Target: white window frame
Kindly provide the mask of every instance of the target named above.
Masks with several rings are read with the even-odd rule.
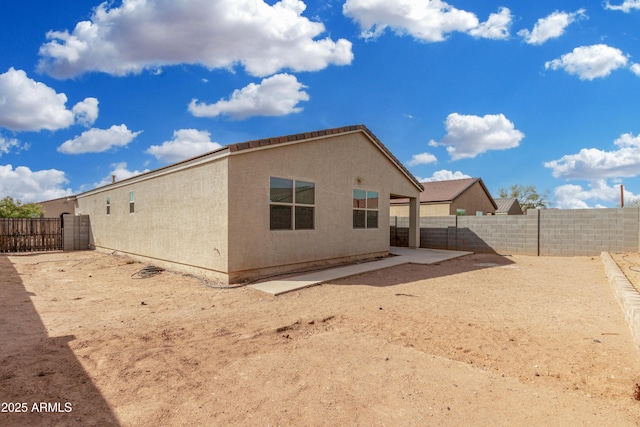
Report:
[[[313,181],[305,179],[286,178],[273,176],[269,179],[269,193],[271,190],[271,179],[278,179],[291,181],[292,185],[292,202],[274,202],[269,196],[269,221],[270,225],[269,227],[270,231],[274,231],[278,232],[283,231],[311,231],[315,230],[316,220],[316,199],[315,195],[316,185]],[[272,228],[271,217],[271,206],[281,206],[290,207],[291,211],[291,221],[290,228]],[[312,224],[311,228],[299,228],[296,223],[296,207],[305,208],[311,208],[313,213],[312,220]],[[306,203],[298,202],[296,190],[298,183],[312,184],[314,190],[313,199],[313,203]]]
[[[380,192],[376,191],[361,189],[354,188],[352,192],[352,217],[356,211],[364,212],[364,227],[356,227],[355,222],[355,218],[352,218],[353,221],[352,226],[354,230],[375,229],[379,229],[379,210]],[[356,199],[356,191],[360,192],[364,192],[364,199],[365,205],[362,207],[353,206]],[[370,226],[369,224],[369,212],[376,212],[376,226]],[[375,194],[376,196],[377,203],[375,207],[369,207],[369,200],[375,198],[369,196]]]

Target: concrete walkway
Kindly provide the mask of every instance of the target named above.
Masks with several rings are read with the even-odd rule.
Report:
[[[459,257],[473,253],[471,252],[455,251],[419,248],[415,249],[403,247],[391,247],[389,252],[395,256],[379,260],[350,265],[318,271],[297,276],[248,285],[249,287],[258,290],[274,295],[278,295],[340,278],[351,276],[371,271],[407,263],[424,264],[432,264]]]

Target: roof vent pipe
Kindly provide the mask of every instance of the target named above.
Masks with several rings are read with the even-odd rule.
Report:
[[[112,181],[112,183],[115,183],[116,179],[116,175],[111,175]]]

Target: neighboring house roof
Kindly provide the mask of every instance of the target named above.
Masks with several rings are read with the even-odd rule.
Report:
[[[420,197],[420,201],[427,203],[448,202],[452,202],[456,199],[480,179],[478,178],[468,178],[466,179],[462,179],[430,182],[422,183],[425,190]]]
[[[277,137],[255,140],[239,143],[230,144],[219,149],[148,172],[136,176],[112,183],[100,188],[103,188],[114,185],[119,185],[124,182],[136,180],[142,177],[155,175],[162,171],[184,166],[189,167],[193,164],[202,163],[208,161],[207,157],[217,157],[235,153],[246,150],[266,148],[273,146],[306,142],[330,137],[342,134],[361,132],[365,134],[373,144],[377,146],[386,157],[421,191],[425,188],[408,170],[384,145],[364,124],[341,127]],[[80,194],[89,193],[97,189],[95,189]]]
[[[517,208],[522,213],[522,209],[517,199],[518,198],[502,198],[500,199],[495,199],[496,204],[498,208],[496,210],[496,214],[504,214],[508,213]]]
[[[424,190],[420,195],[420,203],[426,204],[451,203],[454,201],[475,184],[479,183],[493,205],[497,208],[496,204],[486,187],[481,178],[464,178],[466,179],[446,180],[442,181],[424,182],[422,183]],[[408,199],[392,199],[391,204],[399,204],[408,203]]]

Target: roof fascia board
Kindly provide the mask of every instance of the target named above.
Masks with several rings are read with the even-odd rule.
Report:
[[[390,156],[389,151],[378,144],[380,144],[377,139],[367,128],[359,129],[359,131],[363,132],[372,143],[387,157],[406,178],[421,192],[424,191],[424,187],[403,167],[395,157]]]
[[[229,156],[229,149],[226,147],[213,152],[154,170],[120,181],[90,190],[76,195],[76,197],[86,197],[106,191],[115,189],[174,173],[203,165],[207,163],[221,159]]]
[[[358,132],[358,130],[354,130],[352,131],[347,131],[336,134],[322,135],[307,138],[303,139],[295,140],[284,142],[279,142],[276,144],[267,144],[254,147],[239,149],[241,150],[230,151],[229,155],[232,156],[240,155],[251,152],[260,151],[273,148],[282,147],[319,140],[330,138],[334,137]]]
[[[498,207],[495,201],[488,190],[483,181],[481,178],[477,178],[480,183],[484,191],[488,197],[495,209],[498,209]]]

